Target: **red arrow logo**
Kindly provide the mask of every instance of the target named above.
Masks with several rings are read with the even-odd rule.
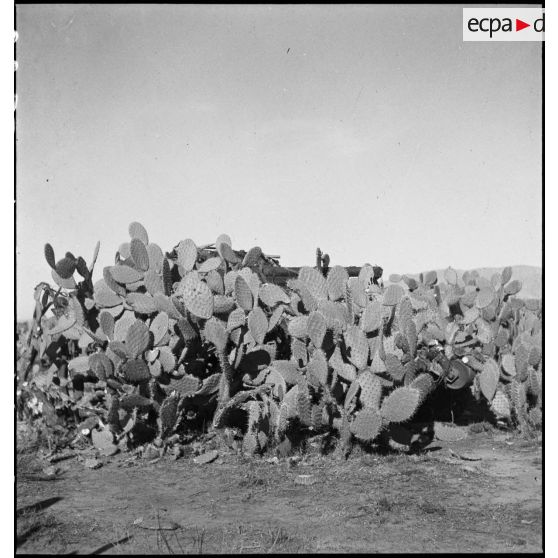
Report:
[[[516,18],[516,32],[524,29],[531,26],[527,23],[521,20]]]

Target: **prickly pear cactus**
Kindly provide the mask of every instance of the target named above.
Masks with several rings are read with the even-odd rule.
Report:
[[[406,427],[398,425],[412,420],[440,386],[444,391],[468,389],[486,402],[496,418],[521,427],[539,428],[542,422],[542,304],[520,299],[521,281],[513,280],[511,267],[487,280],[472,272],[460,276],[450,267],[444,274],[445,283],[435,272],[422,273],[418,279],[392,273],[387,287],[382,282],[383,268],[367,264],[357,271],[330,264],[330,257],[317,249],[315,267],[301,267],[297,273],[278,266],[275,258],[256,246],[247,251],[233,249],[232,238],[222,233],[213,244],[202,245],[187,237],[167,252],[150,240],[146,227],[133,221],[111,264],[92,276],[99,251],[98,244],[90,261],[70,253],[46,244],[43,252],[55,286],[40,282],[35,291],[36,308],[26,353],[34,357],[17,368],[26,381],[21,393],[40,394],[45,411],[52,407],[69,428],[85,424],[74,417],[95,415],[94,438],[117,436],[109,445],[125,448],[153,442],[163,447],[208,429],[233,428],[243,436],[242,450],[251,455],[269,450],[298,429],[297,437],[328,431],[339,438],[339,450],[346,457],[356,444],[378,444]],[[106,424],[110,430],[99,435],[95,427]]]

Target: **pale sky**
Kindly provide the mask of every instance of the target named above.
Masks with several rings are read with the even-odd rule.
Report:
[[[43,254],[44,242],[52,243],[58,260],[67,250],[90,261],[96,241],[102,241],[95,279],[112,263],[119,244],[128,240],[128,223],[139,220],[165,251],[187,237],[199,244],[213,242],[220,233],[229,233],[237,250],[259,245],[268,254],[280,254],[283,266],[314,265],[316,246],[331,255],[331,265],[379,264],[389,274],[448,267],[467,268],[524,264],[541,266],[541,112],[542,94],[541,43],[462,42],[462,6],[355,6],[17,5],[17,265],[17,319],[32,317],[34,285],[52,278]]]

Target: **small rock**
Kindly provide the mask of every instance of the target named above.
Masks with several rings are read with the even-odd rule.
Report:
[[[313,475],[298,475],[295,479],[295,484],[307,485],[311,485],[316,483],[319,480]]]
[[[179,442],[180,438],[181,437],[177,434],[175,434],[171,436],[166,440],[167,445],[175,445]]]
[[[301,462],[302,458],[301,456],[292,456],[288,458],[287,463],[288,461],[288,466],[291,467],[291,468],[296,466]]]
[[[141,517],[133,521],[133,525],[134,525],[140,528],[152,530],[175,530],[181,527],[178,523],[174,522],[174,521],[156,517],[146,518]]]
[[[54,455],[48,458],[49,463],[55,463],[69,459],[70,459],[76,456],[76,452],[67,452],[56,455]]]
[[[182,453],[184,457],[194,455],[194,451],[190,446],[188,443],[188,445],[182,446]]]
[[[92,430],[91,435],[93,444],[99,451],[102,455],[107,456],[114,455],[118,450],[118,446],[114,442],[114,436],[112,432],[107,428],[102,430]]]
[[[217,450],[213,450],[203,454],[198,456],[199,457],[194,458],[194,463],[199,464],[206,464],[210,463],[215,460],[216,460],[219,454]]]
[[[119,450],[124,453],[128,451],[128,441],[127,437],[122,437],[124,438],[120,439],[117,445]]]
[[[59,470],[57,467],[51,466],[47,466],[49,467],[45,467],[42,471],[45,475],[49,477],[53,477],[56,476],[56,475]]]
[[[450,449],[449,448],[449,453],[454,457],[462,460],[469,461],[480,461],[482,458],[468,452],[457,453]]]
[[[144,448],[142,454],[142,458],[143,458],[150,461],[161,457],[161,453],[160,450],[151,444],[147,444]]]
[[[170,453],[173,459],[176,460],[183,456],[184,452],[182,446],[178,444],[175,444],[172,448]]]
[[[93,469],[97,469],[103,466],[102,462],[97,459],[93,458],[89,458],[91,459],[86,459],[84,463],[87,468]]]

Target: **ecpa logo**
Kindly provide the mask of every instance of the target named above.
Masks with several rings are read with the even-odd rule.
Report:
[[[544,8],[463,8],[463,41],[544,41]]]

